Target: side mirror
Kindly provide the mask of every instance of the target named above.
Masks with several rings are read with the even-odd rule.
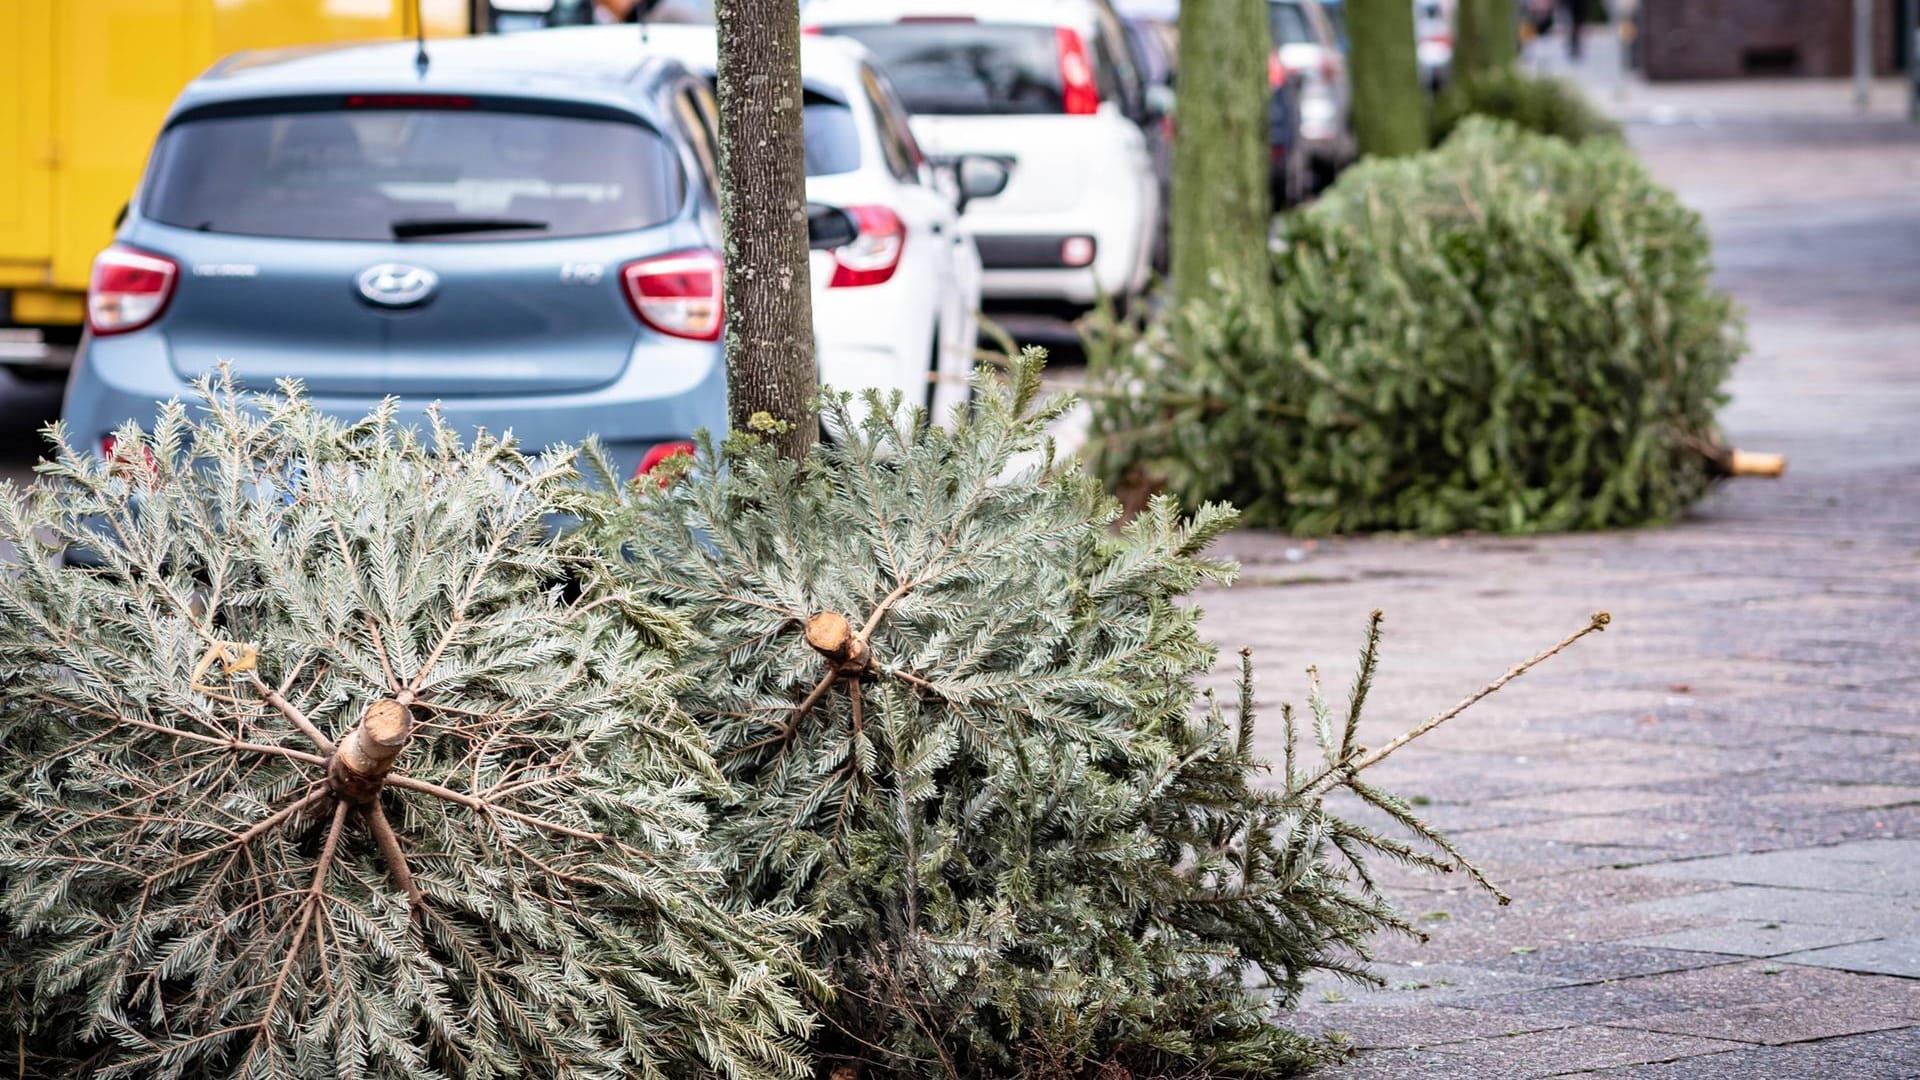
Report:
[[[852,243],[859,238],[859,225],[850,214],[840,208],[818,203],[810,203],[806,206],[809,248],[813,250],[832,250]]]
[[[1155,84],[1146,88],[1145,109],[1148,119],[1157,120],[1170,116],[1174,112],[1176,96],[1171,86]]]
[[[1010,179],[1010,164],[1005,160],[979,155],[962,155],[954,161],[953,166],[959,191],[956,210],[963,212],[968,204],[975,199],[995,197],[1004,191]]]

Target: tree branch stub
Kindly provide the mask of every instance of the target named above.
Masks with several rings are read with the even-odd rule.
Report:
[[[328,782],[330,790],[343,800],[360,805],[368,804],[377,796],[397,757],[411,739],[412,719],[407,706],[393,699],[383,698],[372,703],[355,726],[340,742],[328,765]]]

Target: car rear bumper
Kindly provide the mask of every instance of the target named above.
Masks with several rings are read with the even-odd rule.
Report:
[[[1142,250],[1138,238],[1121,235],[1118,229],[1074,229],[1070,223],[1061,228],[1034,232],[984,231],[973,234],[982,262],[982,296],[990,300],[1053,300],[1085,305],[1094,303],[1101,295],[1120,297],[1132,295],[1145,283],[1138,280]],[[1093,247],[1092,263],[1072,267],[1063,256],[1063,248],[1072,240],[1083,240]]]
[[[649,448],[661,442],[685,438],[701,428],[723,433],[726,423],[725,368],[720,344],[686,342],[645,346],[645,363],[630,362],[620,378],[589,391],[562,394],[459,396],[458,372],[450,373],[446,396],[403,398],[399,411],[405,421],[423,426],[427,408],[433,404],[457,431],[511,434],[530,452],[598,436],[618,469],[629,475]],[[172,371],[163,334],[155,329],[126,335],[82,341],[63,405],[63,417],[75,441],[89,447],[129,420],[149,427],[165,400],[192,400],[195,388]],[[377,396],[314,396],[313,402],[330,415],[357,420],[381,401]],[[661,378],[662,370],[672,370],[672,378]]]

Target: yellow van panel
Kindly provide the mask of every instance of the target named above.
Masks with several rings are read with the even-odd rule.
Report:
[[[0,0],[0,282],[45,284],[76,292],[84,289],[93,256],[110,241],[117,213],[131,197],[158,129],[171,102],[186,83],[228,53],[249,49],[403,36],[413,33],[412,0]],[[428,32],[434,36],[467,33],[469,0],[420,0]]]
[[[53,158],[50,92],[50,11],[53,0],[8,0],[0,3],[0,273],[13,282],[30,273],[44,281],[52,236],[49,220]]]
[[[53,280],[58,285],[84,289],[92,257],[110,241],[116,216],[127,200],[172,98],[197,69],[195,44],[190,37],[190,17],[201,0],[114,0],[73,3],[57,0],[54,16],[55,98],[57,170],[52,212],[54,233]]]
[[[86,313],[84,293],[40,289],[14,291],[11,298],[14,316],[19,323],[31,325],[51,325],[74,324],[84,321]]]

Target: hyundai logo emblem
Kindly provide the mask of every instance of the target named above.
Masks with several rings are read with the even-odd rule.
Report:
[[[430,297],[438,285],[438,276],[430,270],[396,263],[387,263],[369,267],[357,277],[358,290],[363,298],[372,304],[384,307],[401,308],[420,304]]]

